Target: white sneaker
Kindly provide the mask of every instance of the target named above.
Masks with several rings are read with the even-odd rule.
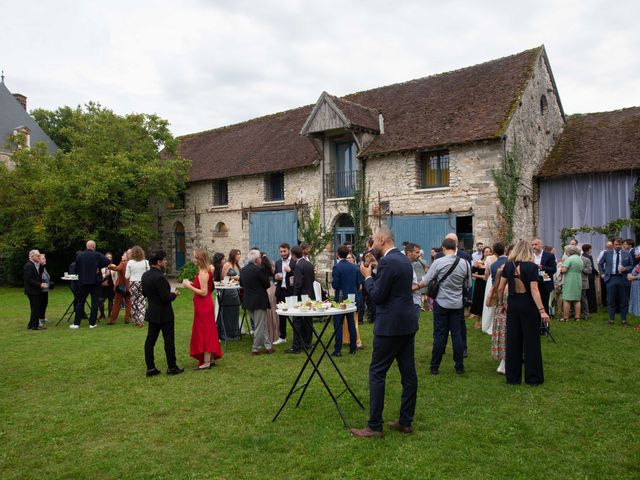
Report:
[[[68,327],[71,329],[78,329],[80,328],[79,325],[73,324],[72,324]]]
[[[496,371],[498,371],[496,372],[503,375],[506,373],[505,366],[505,362],[506,361],[502,360],[501,361]]]
[[[273,342],[273,345],[279,345],[285,343],[286,343],[287,340],[284,338],[278,338],[277,340]]]
[[[92,329],[97,328],[98,325],[97,324],[95,325],[90,325],[89,328]]]

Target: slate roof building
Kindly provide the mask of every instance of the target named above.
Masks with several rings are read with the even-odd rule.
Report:
[[[542,166],[537,176],[540,194],[540,236],[560,252],[560,230],[565,227],[601,226],[613,220],[630,217],[630,201],[634,195],[634,187],[640,173],[640,107],[632,107],[614,111],[574,115],[567,117],[565,129]],[[577,241],[592,244],[595,252],[601,251],[607,241],[601,234],[578,234]],[[632,230],[627,228],[622,231],[623,238],[634,238]]]
[[[275,257],[280,241],[296,244],[299,209],[318,205],[324,226],[334,233],[334,245],[354,238],[356,223],[347,203],[363,178],[369,195],[368,222],[374,227],[385,223],[395,232],[397,244],[407,239],[419,243],[426,251],[439,244],[446,233],[455,231],[468,247],[476,240],[491,242],[501,227],[497,217],[499,205],[491,170],[502,166],[507,150],[517,149],[521,164],[516,235],[530,238],[537,229],[537,194],[533,177],[564,127],[564,113],[544,46],[463,69],[339,97],[323,91],[315,104],[220,128],[181,137],[180,153],[193,162],[183,207],[160,212],[162,245],[171,255],[174,269],[185,261],[185,252],[200,246],[224,252],[237,247],[244,252],[254,244]]]
[[[11,142],[11,137],[19,133],[24,135],[28,146],[32,146],[39,142],[44,142],[47,146],[50,153],[53,153],[58,148],[55,144],[36,122],[27,112],[27,97],[19,93],[13,94],[10,92],[5,84],[3,75],[0,81],[0,161],[9,161],[10,157],[17,146],[14,142]]]

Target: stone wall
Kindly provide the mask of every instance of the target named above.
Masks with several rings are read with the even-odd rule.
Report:
[[[532,78],[523,93],[506,132],[506,144],[509,149],[516,145],[521,161],[521,168],[520,189],[516,209],[514,232],[515,239],[529,239],[538,234],[537,215],[537,194],[533,177],[540,167],[562,131],[564,123],[558,98],[551,79],[551,75],[543,55],[541,55],[535,65]],[[543,95],[546,99],[546,109],[543,114],[541,107],[541,99]]]
[[[415,154],[396,155],[368,160],[366,167],[366,178],[370,185],[372,211],[377,206],[379,193],[381,202],[389,202],[389,210],[395,214],[441,214],[450,211],[460,216],[465,215],[473,215],[473,233],[475,238],[486,243],[492,242],[495,238],[497,227],[496,219],[497,205],[495,185],[490,170],[501,165],[503,152],[502,143],[498,141],[492,141],[453,147],[449,148],[450,176],[449,187],[426,189],[419,188],[419,164]]]

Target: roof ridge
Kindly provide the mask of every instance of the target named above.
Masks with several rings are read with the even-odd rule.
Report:
[[[368,110],[373,113],[378,114],[380,114],[378,110],[372,107],[369,107],[360,103],[355,102],[347,99],[343,97],[338,97],[334,95],[326,93],[333,99],[337,99],[339,101],[343,102]]]
[[[584,117],[594,115],[602,115],[622,112],[630,110],[640,110],[640,105],[636,106],[625,107],[613,110],[602,111],[594,112],[576,113],[568,115],[567,118],[571,118]]]
[[[463,67],[458,69],[441,72],[401,82],[395,83],[347,94],[340,98],[345,99],[348,97],[372,92],[391,87],[395,87],[423,81],[427,79],[439,77],[461,72],[481,66],[487,65],[523,55],[532,53],[536,51],[540,51],[544,48],[544,44],[537,47],[495,59],[490,60],[469,66]]]

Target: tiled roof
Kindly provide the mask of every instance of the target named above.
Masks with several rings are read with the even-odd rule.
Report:
[[[598,113],[583,114],[568,116],[564,130],[540,169],[538,177],[548,177],[629,170],[640,170],[640,107],[632,107],[620,110]]]
[[[331,96],[332,99],[337,107],[342,111],[345,116],[351,123],[352,127],[361,128],[379,133],[379,113],[376,109],[370,108],[348,100],[339,97]]]
[[[500,137],[506,128],[543,47],[538,48],[463,69],[357,93],[334,99],[337,105],[355,126],[378,130],[377,112],[382,113],[384,120],[384,133],[376,137],[360,155],[371,156],[395,152],[458,144]],[[308,106],[217,129],[181,137],[180,154],[193,162],[189,181],[197,181],[297,168],[311,165],[321,159],[310,141],[299,133],[314,106]]]

